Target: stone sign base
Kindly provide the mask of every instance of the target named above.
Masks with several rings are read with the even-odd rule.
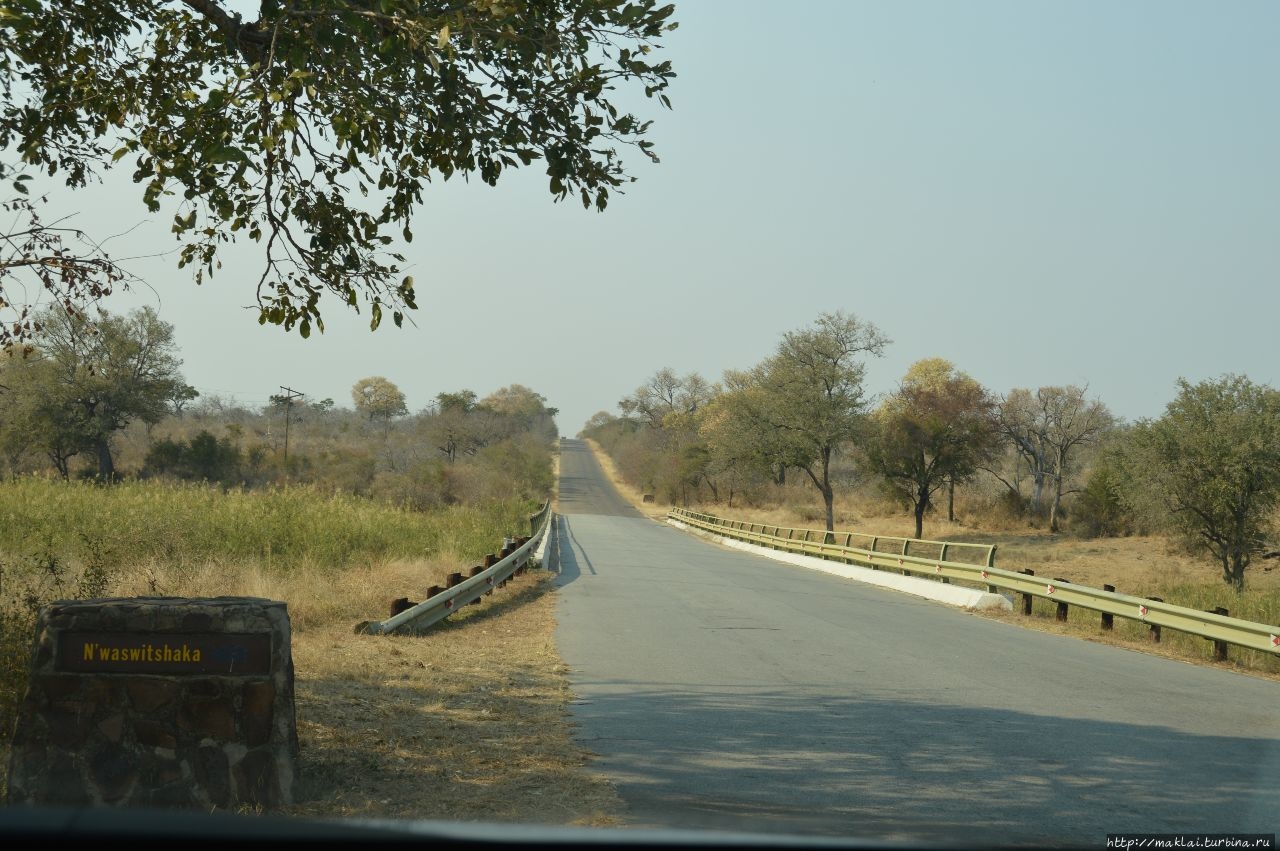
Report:
[[[53,603],[41,616],[36,637],[31,678],[14,733],[8,779],[9,805],[231,808],[246,805],[268,809],[292,803],[298,754],[289,620],[285,603],[241,596],[201,599],[146,597]]]

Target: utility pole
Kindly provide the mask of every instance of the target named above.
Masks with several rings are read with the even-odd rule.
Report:
[[[287,469],[290,415],[293,402],[293,399],[305,395],[300,392],[284,386],[280,386],[281,390],[285,391],[285,402],[286,424],[284,447],[284,461]]]

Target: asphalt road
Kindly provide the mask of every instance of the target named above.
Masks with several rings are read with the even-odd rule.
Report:
[[[1280,683],[998,623],[938,604],[724,548],[641,516],[612,490],[583,442],[562,441],[560,497],[558,643],[578,699],[572,711],[580,743],[599,756],[593,767],[614,779],[635,827],[710,829],[972,846],[1053,844],[1103,847],[1108,833],[1276,833],[1280,826]]]

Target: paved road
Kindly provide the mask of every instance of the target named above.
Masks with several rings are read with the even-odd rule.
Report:
[[[612,491],[584,443],[565,440],[561,458],[559,648],[570,669],[580,743],[600,756],[594,766],[614,778],[636,827],[696,828],[961,844],[1066,844],[1103,847],[1107,832],[1276,832],[1280,827],[1280,683],[1019,628],[932,603],[717,546],[637,514]]]

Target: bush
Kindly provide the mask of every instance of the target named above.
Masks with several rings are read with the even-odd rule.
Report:
[[[166,475],[189,481],[232,482],[240,478],[241,457],[240,450],[234,445],[229,437],[218,439],[206,430],[201,430],[188,441],[165,439],[156,442],[149,450],[144,461],[143,476]]]
[[[26,691],[36,626],[40,612],[53,601],[66,599],[89,599],[105,596],[110,577],[103,565],[92,558],[86,558],[84,568],[77,576],[53,550],[50,543],[38,552],[28,553],[8,563],[0,562],[0,739],[6,748],[15,723],[18,707]]]

